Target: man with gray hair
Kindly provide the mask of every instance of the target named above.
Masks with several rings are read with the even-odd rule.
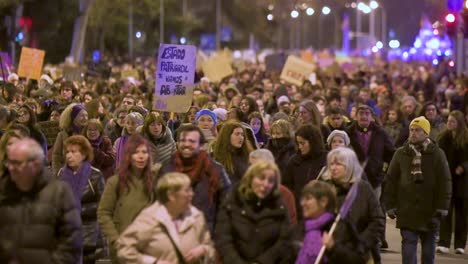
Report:
[[[45,167],[45,157],[42,148],[35,140],[27,138],[16,142],[7,150],[7,159],[3,161],[7,170],[0,182],[0,239],[14,243],[21,263],[80,263],[82,248],[82,240],[81,219],[71,191],[65,182],[56,180],[49,169]]]

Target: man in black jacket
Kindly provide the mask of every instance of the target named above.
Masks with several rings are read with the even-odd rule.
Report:
[[[389,217],[396,218],[396,227],[400,229],[402,240],[402,264],[417,264],[417,250],[418,240],[421,240],[422,256],[421,263],[429,264],[434,263],[436,244],[436,235],[439,229],[440,217],[447,215],[452,190],[450,170],[444,152],[429,137],[431,127],[429,122],[424,116],[413,119],[410,125],[410,134],[408,142],[397,150],[389,166],[387,182],[384,197]]]
[[[44,152],[37,142],[31,139],[23,139],[10,146],[7,152],[8,158],[4,161],[7,171],[0,183],[0,239],[13,243],[21,263],[69,263],[73,264],[81,262],[82,240],[81,218],[71,191],[65,182],[54,179],[50,170],[44,167],[45,161]]]

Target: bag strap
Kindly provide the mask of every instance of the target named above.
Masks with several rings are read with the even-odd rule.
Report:
[[[161,223],[162,229],[166,234],[169,238],[171,242],[175,249],[177,257],[179,261],[179,264],[187,264],[187,263],[184,258],[183,255],[170,234],[167,229],[165,225]]]

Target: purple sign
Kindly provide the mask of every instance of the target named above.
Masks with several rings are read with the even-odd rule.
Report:
[[[447,9],[452,12],[459,12],[463,7],[463,0],[447,0]]]
[[[1,77],[5,80],[11,73],[11,67],[12,65],[11,60],[7,52],[0,52],[0,71]]]

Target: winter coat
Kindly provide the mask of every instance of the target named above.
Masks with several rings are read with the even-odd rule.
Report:
[[[59,132],[55,141],[52,156],[52,171],[54,176],[56,176],[57,175],[59,170],[65,165],[65,156],[64,141],[70,136],[68,132],[64,130],[63,130]]]
[[[366,263],[370,257],[370,251],[377,243],[379,238],[384,231],[385,223],[385,217],[380,206],[379,201],[376,196],[371,185],[367,181],[361,180],[358,183],[357,195],[347,215],[338,224],[334,234],[335,247],[325,252],[330,263]],[[342,207],[349,189],[344,188],[330,181],[335,186],[337,193],[337,207],[338,211]]]
[[[438,116],[437,117],[434,121],[430,122],[431,124],[431,128],[429,136],[433,141],[437,141],[439,134],[445,130],[446,128],[446,124],[442,118],[443,117]]]
[[[130,190],[125,189],[122,193],[119,189],[119,180],[118,175],[113,175],[106,183],[97,211],[98,222],[104,234],[109,242],[111,257],[116,262],[115,247],[115,243],[120,235],[133,221],[142,210],[150,205],[154,200],[154,193],[148,195],[145,189],[145,184],[142,178],[136,177],[132,177],[132,182]]]
[[[222,206],[218,215],[215,236],[217,250],[224,263],[235,264],[260,263],[264,264],[291,263],[291,253],[289,240],[290,238],[289,221],[286,207],[283,204],[281,197],[271,195],[263,200],[247,200],[238,190],[238,185],[231,191],[225,202]]]
[[[286,173],[282,175],[282,183],[292,191],[295,197],[297,211],[298,215],[298,219],[302,219],[302,208],[300,202],[302,190],[306,184],[312,180],[316,179],[322,168],[327,162],[327,152],[323,151],[323,152],[316,153],[304,156],[297,153],[292,156],[287,165]]]
[[[439,146],[444,152],[446,156],[451,174],[452,180],[452,193],[453,197],[463,198],[468,199],[468,144],[461,146],[457,147],[454,142],[453,138],[450,133],[445,133],[441,137],[438,142]],[[464,170],[463,174],[458,175],[454,172],[458,166],[462,166]]]
[[[93,146],[94,154],[94,158],[91,165],[101,171],[103,175],[105,180],[109,179],[114,173],[115,169],[115,153],[112,144],[111,140],[106,136],[102,136],[102,141],[98,147]]]
[[[221,186],[215,195],[212,204],[210,201],[209,192],[209,188],[208,175],[199,177],[200,181],[192,181],[191,183],[194,194],[192,204],[198,209],[203,212],[206,220],[208,224],[210,231],[213,231],[215,226],[217,213],[222,201],[226,195],[231,186],[231,181],[230,183],[229,177],[224,168],[221,164],[211,159],[211,161],[218,170],[220,177],[219,181]],[[169,162],[162,166],[161,170],[160,170],[158,179],[165,174],[171,172],[176,172],[175,155],[173,155]]]
[[[354,150],[360,162],[363,163],[367,158],[367,164],[365,168],[365,172],[368,180],[372,187],[376,188],[380,186],[384,179],[383,166],[385,162],[389,163],[395,150],[392,140],[385,131],[384,129],[373,122],[370,124],[369,129],[372,132],[367,155],[364,151],[359,141],[357,132],[358,128],[357,122],[354,122],[348,127],[346,131],[350,139],[350,144]]]
[[[97,169],[91,166],[91,174],[88,180],[88,184],[83,191],[81,201],[81,217],[83,232],[83,263],[94,263],[97,258],[104,255],[104,252],[102,236],[97,221],[97,210],[100,199],[104,189],[104,179],[102,173]],[[58,174],[58,179],[63,179],[63,167]]]
[[[413,154],[408,142],[396,151],[388,169],[387,180],[385,191],[385,204],[387,211],[391,210],[395,210],[397,219],[396,224],[397,228],[425,232],[431,230],[430,225],[432,219],[436,216],[437,210],[444,211],[448,209],[450,203],[452,187],[449,167],[444,152],[435,144],[429,144],[426,150],[422,152],[421,163],[421,167],[423,178],[423,183],[416,183],[413,179],[411,173]]]
[[[269,143],[268,141],[267,149],[271,151],[275,159],[275,161],[279,169],[280,169],[281,175],[285,175],[287,174],[287,170],[286,170],[288,162],[290,159],[296,152],[294,140],[292,139],[285,145],[277,146],[277,147],[272,144],[272,140],[270,139]]]
[[[402,146],[407,139],[409,135],[409,131],[408,124],[397,122],[390,122],[388,121],[384,123],[383,127],[389,136],[391,137],[395,147],[398,147]]]
[[[49,170],[44,168],[37,177],[32,190],[26,193],[18,190],[8,174],[2,178],[0,185],[0,235],[1,239],[12,243],[21,263],[35,264],[52,263],[79,263],[82,250],[82,232],[80,216],[74,201],[72,192],[67,184],[56,179]]]
[[[44,133],[37,128],[33,126],[28,126],[28,127],[30,131],[30,135],[35,141],[39,143],[43,150],[45,155],[47,156],[48,152],[48,145],[47,140],[44,134]]]
[[[117,242],[118,251],[118,255],[121,262],[129,264],[133,263],[138,264],[152,264],[156,261],[169,261],[173,263],[179,263],[175,248],[169,237],[171,236],[180,252],[184,255],[197,246],[202,245],[206,253],[198,262],[193,262],[194,264],[211,263],[214,261],[215,252],[203,213],[194,207],[191,206],[177,229],[165,206],[158,202],[142,211],[135,220],[122,234]]]
[[[176,145],[172,136],[170,129],[166,126],[165,132],[161,139],[155,139],[147,134],[144,134],[145,138],[147,138],[150,145],[150,151],[153,163],[159,163],[163,164],[168,162],[176,150]]]

